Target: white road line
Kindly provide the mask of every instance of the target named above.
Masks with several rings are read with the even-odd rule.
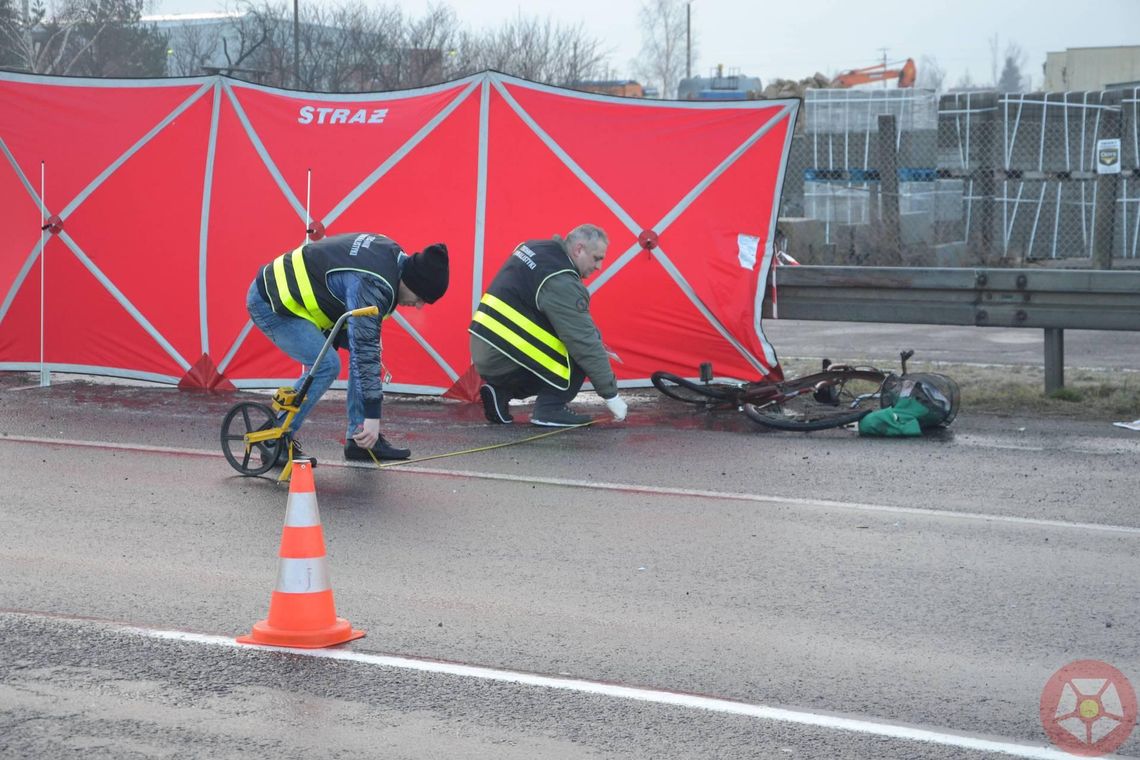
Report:
[[[854,502],[693,489],[531,476],[517,476],[492,473],[412,467],[400,467],[393,471],[412,471],[425,474],[498,480],[658,495],[680,496],[759,503],[784,504],[814,508],[850,510],[944,518],[976,520],[1042,527],[1089,530],[1140,536],[1139,527],[1064,521],[946,510],[928,509]]]
[[[868,503],[719,491],[609,482],[444,469],[408,465],[386,468],[387,472],[479,479],[664,496],[678,496],[753,503],[790,505],[819,509],[832,509],[937,518],[961,519],[1037,527],[1083,530],[1136,536],[1140,536],[1140,527],[999,515],[972,512],[918,508]],[[121,443],[15,436],[2,436],[0,441],[53,445],[223,458],[222,452]],[[373,465],[322,461],[320,467],[343,467],[372,469]]]
[[[120,626],[116,629],[132,635],[204,645],[221,646],[351,662],[366,665],[517,684],[532,687],[554,689],[753,718],[939,745],[1011,755],[1016,757],[1055,760],[1071,760],[1072,755],[1044,745],[1027,744],[873,720],[794,710],[697,694],[620,685],[612,683],[550,676],[426,659],[370,654],[339,648],[315,649],[297,649],[238,644],[233,638],[207,634]]]
[[[11,442],[70,446],[74,447],[134,451],[149,453],[162,453],[223,458],[221,451],[216,452],[168,447],[100,441],[86,441],[70,439],[62,439],[9,435],[0,436],[0,443]]]

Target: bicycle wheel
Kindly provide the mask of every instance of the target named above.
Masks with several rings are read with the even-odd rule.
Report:
[[[829,370],[776,384],[778,393],[771,401],[758,403],[746,402],[742,407],[745,414],[755,422],[776,429],[794,431],[812,431],[844,426],[857,421],[874,410],[865,402],[876,397],[886,375],[880,371],[867,369]]]
[[[709,409],[718,408],[736,408],[747,384],[742,382],[718,381],[707,383],[695,382],[666,371],[657,371],[652,374],[650,379],[655,388],[668,397],[685,403],[702,405]]]
[[[271,408],[266,405],[255,402],[241,402],[229,410],[224,418],[221,430],[221,441],[223,453],[231,466],[243,475],[252,476],[261,474],[271,469],[276,463],[282,438],[255,443],[247,449],[245,439],[247,433],[268,428],[276,425],[276,416]]]

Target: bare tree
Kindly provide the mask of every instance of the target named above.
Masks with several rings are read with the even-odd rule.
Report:
[[[288,20],[291,15],[283,3],[276,5],[267,0],[257,4],[252,0],[244,0],[239,5],[240,13],[233,22],[232,34],[222,36],[222,54],[226,65],[218,67],[221,73],[248,80],[280,86],[289,86],[292,82],[292,25]]]
[[[642,36],[642,48],[640,57],[635,63],[636,75],[658,86],[663,97],[675,97],[677,86],[686,69],[689,50],[687,45],[688,23],[686,13],[688,4],[683,0],[648,0],[641,8],[639,14]]]
[[[270,0],[242,0],[242,14],[236,19],[232,33],[223,39],[224,73],[266,84],[316,91],[362,91],[388,89],[406,86],[399,70],[406,32],[404,18],[395,6],[383,6],[373,9],[359,2],[336,5],[303,4],[298,24],[294,27],[291,7],[285,2]]]
[[[946,78],[946,71],[939,64],[936,58],[929,56],[922,56],[918,68],[918,72],[916,84],[917,87],[940,91]]]
[[[36,73],[84,76],[157,76],[165,73],[166,37],[153,29],[139,25],[143,0],[65,0],[49,10],[38,0],[24,17],[10,13],[6,21],[0,21],[0,56],[15,68]]]
[[[92,41],[77,57],[75,73],[87,76],[108,77],[161,76],[165,73],[167,44],[166,36],[152,27],[139,24],[143,9],[143,0],[84,0],[76,3],[73,19],[81,39]]]
[[[477,50],[473,51],[482,59],[483,67],[537,81],[542,81],[549,56],[549,38],[555,31],[549,19],[544,22],[536,18],[520,18],[509,20],[498,27],[473,40]]]
[[[455,13],[451,8],[443,6],[432,6],[420,19],[410,19],[406,21],[400,46],[402,50],[398,68],[401,86],[420,86],[445,80],[445,62],[454,55],[460,38],[461,28]]]
[[[373,91],[424,86],[490,68],[536,81],[571,86],[607,73],[606,50],[581,27],[561,26],[547,19],[518,16],[494,29],[477,34],[462,28],[452,8],[437,4],[419,16],[405,15],[396,3],[374,6],[360,0],[345,0],[340,4],[302,3],[299,24],[293,24],[293,10],[288,0],[237,0],[236,11],[227,21],[179,26],[162,36],[153,25],[139,24],[140,10],[148,0],[61,0],[61,13],[49,16],[38,0],[30,21],[16,17],[12,0],[0,0],[0,65],[38,72],[108,76],[169,74],[179,76],[216,72],[269,85],[317,91]]]
[[[222,29],[215,25],[197,25],[184,25],[172,31],[169,40],[167,73],[172,76],[198,76],[206,73],[206,69],[219,55],[223,44]]]
[[[408,88],[437,83],[445,79],[445,62],[450,60],[461,36],[461,31],[453,10],[442,6],[432,7],[420,18],[405,17],[396,5],[373,8],[360,4],[345,4],[323,12],[318,9],[306,17],[301,47],[301,86],[306,89],[356,91]]]
[[[1022,72],[1026,62],[1026,55],[1018,44],[1011,42],[1007,44],[1002,72],[997,82],[997,89],[1004,92],[1024,91],[1029,89],[1028,77],[1023,76]]]
[[[187,24],[162,35],[153,25],[139,24],[141,10],[154,0],[57,0],[57,10],[49,14],[38,0],[29,18],[18,16],[15,0],[0,0],[0,66],[35,72],[100,76],[172,75],[183,76],[217,72],[270,85],[318,91],[370,91],[424,86],[490,68],[540,82],[570,86],[608,74],[607,50],[581,26],[562,26],[547,19],[519,16],[485,32],[473,33],[462,27],[450,6],[434,5],[419,17],[405,16],[395,1],[373,7],[363,0],[345,0],[340,4],[303,3],[298,26],[293,24],[293,10],[288,0],[235,0],[237,10],[228,21],[201,25]]]
[[[19,68],[22,58],[18,52],[16,41],[21,35],[22,18],[18,15],[13,0],[0,0],[0,68]]]
[[[607,76],[606,53],[601,43],[587,35],[582,26],[571,28],[563,28],[552,40],[550,63],[545,81],[555,84],[571,87],[592,79],[612,79],[612,76]]]
[[[585,80],[600,78],[607,71],[605,52],[600,42],[588,35],[580,25],[571,27],[556,24],[549,20],[520,16],[482,34],[465,33],[458,38],[455,59],[451,70],[455,73],[471,73],[487,68],[539,82],[572,87]]]
[[[298,33],[298,60],[289,65],[295,66],[298,80],[292,85],[300,89],[332,91],[361,90],[371,89],[378,77],[379,59],[384,53],[384,45],[377,39],[374,16],[363,5],[331,7],[314,6],[307,6]],[[282,59],[288,63],[294,58],[286,40]]]
[[[70,74],[80,55],[97,39],[98,31],[92,39],[81,40],[72,15],[78,12],[73,3],[64,7],[54,14],[50,14],[41,1],[37,0],[27,11],[26,15],[16,16],[14,12],[0,28],[4,52],[1,57],[13,68],[34,73],[56,74],[63,75]]]
[[[420,19],[406,18],[397,6],[383,6],[373,9],[361,4],[347,4],[331,9],[326,15],[319,12],[305,17],[301,48],[301,87],[312,90],[347,91],[372,91],[415,87],[438,82],[444,78],[443,59],[453,46],[451,40],[458,35],[458,26],[452,11],[445,8],[432,8]]]

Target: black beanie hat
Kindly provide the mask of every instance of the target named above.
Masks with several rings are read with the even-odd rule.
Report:
[[[449,267],[447,247],[443,242],[427,246],[423,251],[413,254],[405,263],[401,280],[411,291],[428,303],[434,303],[446,292],[449,281]]]

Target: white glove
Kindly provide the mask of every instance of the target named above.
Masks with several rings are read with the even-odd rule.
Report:
[[[626,417],[628,409],[627,403],[619,396],[615,396],[604,401],[611,412],[615,420],[619,422],[623,421]]]

